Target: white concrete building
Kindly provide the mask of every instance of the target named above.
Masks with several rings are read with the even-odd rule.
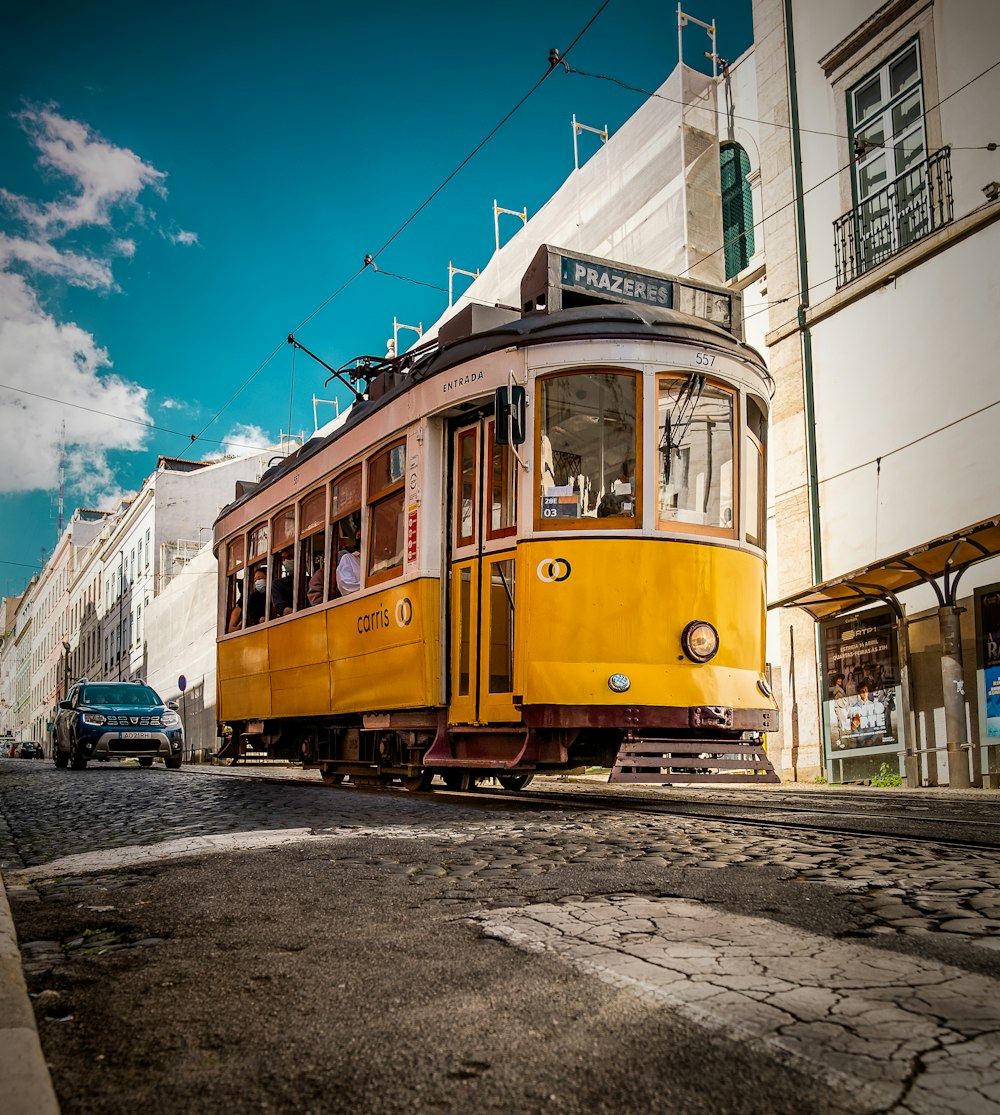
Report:
[[[99,532],[104,520],[104,513],[76,510],[31,591],[31,639],[29,707],[27,721],[28,737],[46,744],[49,728],[57,703],[64,696],[69,671],[70,603],[70,586],[90,545]]]
[[[773,597],[798,605],[780,616],[786,702],[794,694],[794,735],[784,750],[782,770],[805,778],[823,772],[836,781],[871,777],[884,765],[905,771],[912,782],[966,784],[983,771],[999,771],[1000,720],[986,708],[986,687],[1000,700],[1000,656],[987,649],[987,636],[1000,636],[1000,560],[1000,528],[975,525],[1000,519],[1000,493],[990,467],[1000,403],[995,357],[1000,345],[997,260],[1000,256],[1000,172],[996,112],[1000,97],[1000,8],[990,0],[852,0],[820,6],[807,0],[754,0],[755,55],[762,116],[776,125],[762,133],[763,213],[794,212],[797,220],[768,238],[769,362],[777,383],[771,466],[776,483],[777,556]],[[864,682],[868,702],[883,705],[873,726],[852,711]],[[845,619],[852,608],[881,604]]]

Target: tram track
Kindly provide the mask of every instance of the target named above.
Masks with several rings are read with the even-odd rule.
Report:
[[[598,810],[678,817],[792,831],[897,840],[980,851],[1000,851],[1000,822],[953,815],[900,816],[898,811],[902,803],[896,800],[866,801],[867,809],[860,809],[856,801],[806,803],[801,800],[777,802],[774,794],[764,801],[754,793],[754,801],[738,803],[675,797],[653,799],[648,794],[627,799],[621,792],[527,789],[514,794],[481,786],[463,797],[495,798],[544,804],[548,808],[563,805],[577,809]],[[931,808],[917,798],[909,808]],[[893,812],[883,811],[880,806],[888,806]]]
[[[994,798],[982,801],[933,795],[824,792],[820,801],[818,792],[747,790],[732,792],[715,788],[695,794],[675,788],[654,791],[649,786],[608,789],[598,782],[579,789],[568,782],[509,791],[487,784],[468,791],[451,790],[437,785],[430,791],[408,791],[396,785],[380,788],[346,785],[329,788],[341,792],[388,793],[496,807],[512,807],[529,812],[541,808],[548,810],[624,813],[720,822],[806,834],[853,836],[978,851],[1000,851],[1000,821],[990,819],[996,808]],[[317,781],[279,776],[262,769],[236,771],[215,768],[213,775],[249,778],[316,787]],[[188,773],[198,774],[197,768],[184,768]]]

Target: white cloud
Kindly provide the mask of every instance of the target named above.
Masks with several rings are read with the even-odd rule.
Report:
[[[181,230],[174,234],[171,234],[169,238],[172,243],[186,246],[199,244],[199,239],[197,233]]]
[[[61,251],[46,241],[12,237],[0,233],[0,271],[7,271],[12,263],[19,263],[36,272],[61,277],[73,285],[91,289],[116,289],[110,264],[102,259],[79,255],[78,253]]]
[[[256,449],[265,449],[274,446],[275,440],[260,426],[237,423],[223,436],[221,446],[206,453],[202,460],[214,460],[229,456],[246,456]]]
[[[0,492],[26,492],[57,487],[62,443],[66,446],[66,479],[76,498],[91,505],[110,507],[123,493],[109,460],[109,450],[140,450],[146,446],[149,418],[146,389],[111,373],[111,358],[91,334],[72,323],[60,323],[41,304],[32,281],[43,274],[89,290],[116,291],[112,261],[135,256],[136,240],[119,234],[114,226],[123,210],[129,222],[145,216],[138,198],[149,188],[164,197],[166,175],[129,150],[108,143],[85,124],[62,117],[51,107],[26,109],[17,118],[38,151],[38,163],[49,176],[70,181],[68,189],[43,203],[0,189],[0,202],[17,231],[0,234],[0,423]],[[74,246],[64,249],[59,239],[72,233]],[[96,230],[104,236],[79,235]]]
[[[110,449],[139,450],[145,445],[147,431],[139,423],[149,422],[146,389],[108,373],[110,358],[89,333],[72,323],[60,324],[42,308],[26,280],[18,274],[0,272],[0,385],[0,478],[0,492],[23,492],[57,487],[61,446],[64,432],[67,456],[67,479],[86,502],[99,502],[119,489],[106,455]],[[123,423],[115,415],[134,420]]]
[[[130,150],[112,145],[96,134],[85,124],[62,117],[51,108],[28,108],[17,117],[38,148],[40,165],[72,180],[79,190],[78,194],[41,204],[3,190],[0,194],[18,217],[47,237],[85,226],[110,226],[110,211],[117,205],[136,202],[139,195],[147,186],[165,194],[164,181],[167,174],[144,162]]]

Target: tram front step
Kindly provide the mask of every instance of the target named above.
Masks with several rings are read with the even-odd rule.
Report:
[[[762,744],[746,740],[691,739],[648,739],[628,741],[621,746],[608,782],[708,784],[756,784],[780,782]]]

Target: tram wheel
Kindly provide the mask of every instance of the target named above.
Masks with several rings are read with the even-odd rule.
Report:
[[[519,791],[528,785],[532,780],[534,776],[534,772],[527,772],[514,774],[515,773],[498,774],[497,779],[502,788],[509,791]]]
[[[333,770],[323,769],[321,773],[324,785],[339,785],[343,783],[347,777],[345,773]]]
[[[472,774],[468,771],[453,770],[442,772],[441,776],[447,788],[454,791],[468,791],[474,788],[475,780]]]
[[[413,792],[426,791],[430,789],[433,776],[432,772],[421,770],[417,775],[409,776],[402,776],[400,780],[405,790]]]

